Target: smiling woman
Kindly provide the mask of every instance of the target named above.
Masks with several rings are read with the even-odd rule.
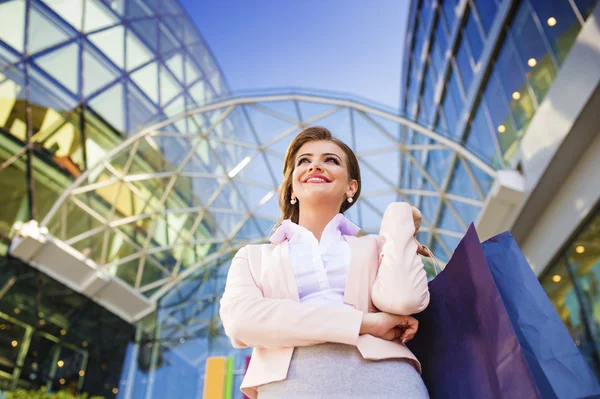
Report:
[[[345,213],[360,196],[361,179],[358,161],[353,151],[342,141],[332,136],[328,129],[316,126],[308,128],[301,132],[290,145],[286,154],[284,166],[284,180],[279,189],[279,202],[281,210],[282,219],[289,219],[295,223],[299,222],[300,209],[304,206],[306,200],[307,204],[329,206],[336,208],[335,213]],[[322,187],[325,197],[318,194],[308,185],[316,183],[306,181],[311,177],[318,177],[319,173],[322,178],[329,179],[333,186]],[[295,206],[294,200],[300,201],[300,206]]]
[[[283,183],[278,187],[282,221],[270,239],[271,244],[245,246],[234,256],[219,310],[225,331],[236,348],[254,347],[250,364],[242,385],[242,391],[251,398],[313,398],[358,395],[362,398],[429,398],[420,375],[420,363],[404,344],[417,333],[418,321],[409,315],[423,311],[429,303],[427,277],[419,254],[420,246],[415,238],[421,219],[420,212],[406,203],[391,203],[386,209],[379,235],[354,236],[361,230],[342,215],[360,196],[361,179],[358,161],[352,150],[323,127],[309,127],[295,137],[286,152]]]

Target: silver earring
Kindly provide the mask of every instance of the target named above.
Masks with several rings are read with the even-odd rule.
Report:
[[[290,204],[295,205],[297,202],[298,201],[294,198],[293,197],[290,201]]]
[[[352,197],[348,197],[347,200],[348,203],[353,203],[353,201],[354,201]]]

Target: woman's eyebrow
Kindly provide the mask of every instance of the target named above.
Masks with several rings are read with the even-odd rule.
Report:
[[[340,159],[341,161],[341,157],[338,155],[334,153],[324,153],[323,156],[334,156]],[[298,159],[302,157],[303,156],[312,156],[315,154],[309,153],[305,153],[305,154],[298,155],[296,159]]]

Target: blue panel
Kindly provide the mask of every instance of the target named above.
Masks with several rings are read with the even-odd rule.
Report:
[[[456,0],[444,0],[442,4],[443,15],[444,15],[448,28],[451,31],[453,27],[456,20],[456,9],[457,5]]]
[[[491,27],[496,15],[497,11],[497,7],[494,1],[490,0],[475,0],[475,5],[478,11],[479,16],[485,30],[487,34]]]
[[[490,164],[496,153],[496,145],[493,137],[494,133],[494,129],[491,127],[485,114],[485,102],[483,99],[478,107],[470,127],[466,140],[466,147],[475,153]]]
[[[456,55],[456,59],[464,87],[467,92],[472,82],[473,78],[473,71],[471,63],[471,57],[468,43],[465,36],[463,36],[460,42],[458,50]]]
[[[556,56],[560,63],[564,61],[581,28],[581,26],[569,2],[570,1],[553,1],[529,0],[539,19],[544,31],[550,42]]]
[[[467,22],[464,29],[464,33],[469,41],[469,46],[474,63],[477,64],[478,63],[482,53],[484,45],[484,41],[481,35],[474,17],[473,12],[470,12],[467,18]]]

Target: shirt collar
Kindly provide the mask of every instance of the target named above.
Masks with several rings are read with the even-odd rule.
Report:
[[[328,224],[325,228],[323,234],[324,235],[329,231],[338,231],[343,235],[355,236],[360,230],[360,228],[347,219],[343,214],[338,213]],[[289,219],[285,219],[282,223],[276,230],[270,238],[270,241],[274,244],[280,244],[284,241],[289,240],[302,229],[305,229]]]

